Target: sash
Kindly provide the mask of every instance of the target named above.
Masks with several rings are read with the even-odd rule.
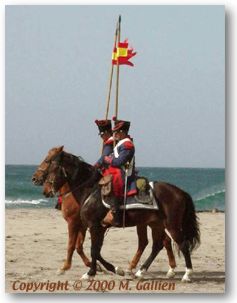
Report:
[[[132,141],[128,138],[123,138],[125,139],[120,140],[114,148],[114,154],[115,158],[118,158],[119,156],[118,147],[122,145],[123,143],[128,141],[130,142]],[[128,169],[127,176],[131,176],[133,171],[134,157],[134,155],[132,159],[129,163]],[[125,171],[126,171],[124,164],[121,168]]]

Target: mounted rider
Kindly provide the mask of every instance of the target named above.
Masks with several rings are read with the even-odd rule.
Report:
[[[113,145],[114,139],[112,133],[112,129],[111,120],[106,120],[95,120],[96,125],[97,124],[99,131],[99,135],[102,139],[103,141],[103,145],[102,154],[101,156],[95,164],[94,166],[99,169],[104,169],[104,165],[103,161],[105,156],[108,156],[113,153]]]
[[[113,176],[112,180],[113,188],[113,192],[114,196],[112,209],[114,216],[114,224],[115,226],[119,225],[119,206],[121,201],[123,200],[126,180],[127,178],[127,189],[126,196],[131,196],[137,193],[135,176],[135,147],[133,142],[131,138],[128,133],[130,126],[130,121],[116,120],[114,128],[112,129],[115,139],[118,142],[114,148],[113,153],[109,156],[104,156],[103,161],[108,167],[103,174],[105,176],[109,174]]]

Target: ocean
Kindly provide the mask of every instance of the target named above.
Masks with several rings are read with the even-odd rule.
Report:
[[[177,186],[189,193],[192,197],[197,211],[207,211],[216,208],[221,211],[225,211],[225,169],[203,168],[170,168],[148,167],[138,167],[139,175],[147,177],[151,181],[157,180],[167,182]],[[6,165],[5,170],[5,204],[6,208],[53,208],[56,202],[56,198],[45,198],[42,193],[42,186],[34,186],[31,181],[31,176],[38,166],[28,165]]]

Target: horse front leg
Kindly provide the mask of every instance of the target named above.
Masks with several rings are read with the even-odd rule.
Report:
[[[78,234],[79,227],[78,224],[73,223],[75,222],[68,221],[68,238],[67,255],[66,259],[64,262],[63,266],[58,270],[58,274],[63,274],[65,271],[70,269],[71,267],[72,262],[72,258],[76,245],[77,238]]]
[[[76,250],[85,265],[85,266],[90,267],[91,265],[91,263],[87,256],[85,254],[83,249],[83,245],[85,238],[86,232],[86,228],[81,227],[78,232],[76,243]]]
[[[104,238],[104,234],[107,228],[100,225],[97,225],[90,228],[91,238],[91,258],[92,258],[90,270],[80,278],[83,280],[93,279],[96,274],[97,270],[97,260],[108,270],[114,273],[117,273],[124,276],[124,272],[118,268],[116,268],[111,264],[102,258],[101,254],[100,254],[103,243]]]
[[[104,233],[102,235],[101,230],[101,226],[95,225],[97,226],[93,226],[90,228],[91,240],[91,261],[90,268],[88,272],[82,275],[81,280],[86,280],[93,279],[96,274],[97,270],[96,266],[98,258],[99,258],[100,254],[101,247],[103,243]]]
[[[127,272],[128,274],[132,274],[132,270],[135,269],[145,249],[148,244],[147,229],[147,225],[138,225],[137,228],[138,244],[138,248],[132,260],[129,265]]]

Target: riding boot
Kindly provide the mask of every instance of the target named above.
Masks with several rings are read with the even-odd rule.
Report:
[[[120,207],[119,202],[120,202],[119,198],[115,197],[114,198],[112,202],[111,208],[113,216],[113,226],[117,227],[120,226],[119,205]]]

